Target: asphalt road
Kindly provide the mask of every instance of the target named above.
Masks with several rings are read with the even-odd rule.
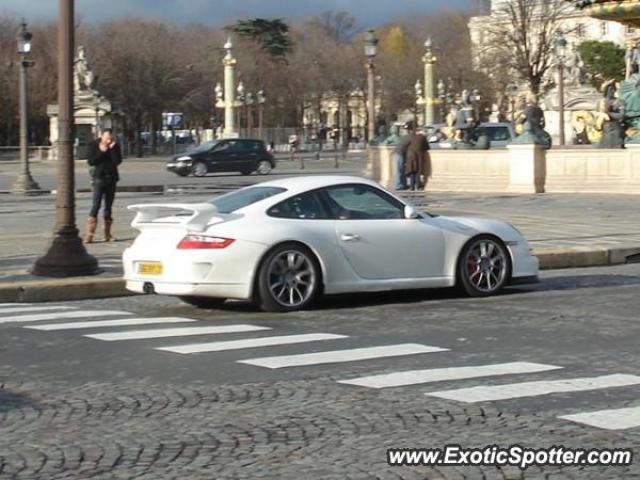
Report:
[[[632,448],[637,458],[640,439],[639,265],[623,267],[545,272],[539,286],[514,289],[493,299],[467,299],[447,290],[393,294],[344,296],[326,299],[309,312],[265,315],[246,303],[229,303],[220,310],[199,310],[174,299],[154,296],[27,306],[0,306],[0,478],[158,478],[461,479],[565,478],[594,479],[640,478],[640,462],[627,467],[535,466],[523,471],[514,467],[389,467],[386,462],[387,448],[498,445],[504,447],[516,444],[538,448],[560,445],[575,448]],[[132,325],[62,325],[73,322],[124,321]],[[411,375],[397,376],[398,372],[417,371]],[[609,411],[629,408],[617,416]],[[569,420],[558,417],[581,414]]]

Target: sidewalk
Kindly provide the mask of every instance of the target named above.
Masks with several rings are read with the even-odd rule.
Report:
[[[469,194],[449,193],[408,193],[405,197],[424,210],[443,215],[492,217],[510,222],[520,229],[529,241],[543,268],[564,268],[578,266],[595,266],[640,261],[632,256],[640,253],[640,211],[637,207],[638,198],[629,195],[567,194],[539,195]],[[0,199],[0,302],[17,299],[36,301],[49,298],[41,294],[25,293],[33,281],[37,283],[39,293],[47,285],[65,287],[54,291],[70,294],[70,285],[77,284],[81,295],[87,295],[88,285],[97,279],[83,279],[64,282],[30,276],[28,272],[37,257],[45,253],[51,234],[55,209],[51,196],[23,197],[4,195]],[[261,181],[260,177],[235,177],[208,177],[206,184],[190,179],[183,189],[164,194],[142,193],[122,193],[118,195],[114,213],[116,221],[115,235],[121,240],[114,244],[98,243],[88,246],[88,250],[98,258],[104,273],[97,278],[102,278],[105,294],[114,295],[113,288],[122,293],[120,255],[137,234],[129,226],[132,216],[125,205],[149,202],[196,202],[240,186]],[[89,193],[77,196],[78,226],[82,233],[85,213],[89,207]],[[341,169],[334,173],[346,173]]]

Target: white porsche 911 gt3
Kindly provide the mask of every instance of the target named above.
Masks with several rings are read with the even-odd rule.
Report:
[[[129,206],[137,214],[131,225],[141,233],[123,255],[126,285],[130,291],[177,296],[191,304],[206,307],[218,305],[228,299],[250,299],[267,311],[291,311],[305,308],[322,294],[450,287],[458,285],[471,296],[486,296],[499,293],[506,285],[537,282],[538,263],[523,235],[510,224],[490,219],[444,217],[421,212],[374,182],[358,177],[316,176],[275,180],[244,188],[200,204],[154,204]]]

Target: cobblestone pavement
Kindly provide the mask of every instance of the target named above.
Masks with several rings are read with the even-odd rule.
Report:
[[[532,467],[523,472],[516,468],[476,467],[389,467],[386,462],[387,447],[437,447],[455,443],[468,447],[520,445],[539,448],[557,445],[576,448],[633,448],[636,458],[640,444],[640,426],[617,431],[559,419],[563,415],[626,407],[640,408],[638,385],[471,403],[443,399],[431,395],[443,389],[639,373],[638,321],[640,266],[546,272],[541,285],[491,299],[463,299],[448,291],[438,292],[332,298],[310,311],[288,315],[262,314],[243,304],[230,304],[221,310],[198,310],[164,297],[141,297],[31,306],[0,305],[0,478],[57,479],[121,478],[172,479],[591,479],[640,478],[639,461],[628,467]],[[133,326],[137,318],[186,317],[208,326],[256,325],[273,331],[215,336],[215,340],[254,339],[258,336],[297,335],[319,332],[349,336],[331,341],[180,355],[155,349],[167,345],[211,341],[211,336],[135,339],[133,332],[153,326],[59,328],[46,331],[47,325],[83,321],[68,315],[89,310],[97,320],[113,309],[134,314],[108,317],[130,319]],[[374,374],[501,363],[509,361],[534,362],[564,367],[554,371],[373,389],[341,384],[336,381]],[[271,370],[237,362],[267,355],[299,354],[411,342],[447,348],[445,352]],[[116,332],[124,336],[115,342],[84,335]]]

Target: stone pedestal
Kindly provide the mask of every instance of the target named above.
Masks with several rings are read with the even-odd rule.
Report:
[[[509,152],[510,174],[509,184],[507,191],[513,193],[545,193],[546,163],[546,152],[543,146],[532,144],[512,144],[507,147]]]

